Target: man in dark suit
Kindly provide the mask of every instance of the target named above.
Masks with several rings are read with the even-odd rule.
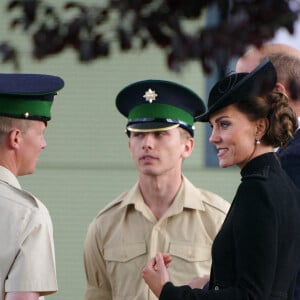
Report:
[[[300,51],[288,45],[276,43],[277,44],[266,44],[259,48],[251,48],[237,61],[236,68],[236,72],[251,72],[264,58],[268,57],[275,67],[277,74],[277,81],[275,89],[287,95],[289,99],[289,105],[295,112],[298,118],[298,122],[300,126]],[[300,190],[300,130],[298,129],[293,140],[288,144],[286,148],[278,149],[279,154],[283,168]],[[296,280],[296,284],[294,296],[294,300],[300,300],[300,265]]]

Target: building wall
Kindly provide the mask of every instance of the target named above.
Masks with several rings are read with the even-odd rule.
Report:
[[[171,73],[167,70],[163,54],[155,46],[143,52],[123,54],[114,51],[110,58],[101,60],[88,64],[80,64],[71,50],[61,55],[52,57],[44,61],[35,61],[31,58],[29,42],[20,31],[9,31],[8,26],[9,16],[1,6],[0,15],[0,40],[9,39],[18,45],[21,58],[21,73],[43,73],[59,75],[65,80],[66,86],[58,95],[53,105],[53,118],[46,130],[47,148],[42,154],[35,174],[19,178],[23,188],[30,191],[43,201],[50,211],[54,225],[54,233],[56,249],[59,292],[46,298],[54,300],[67,300],[82,299],[85,283],[85,279],[82,256],[83,243],[88,224],[103,206],[134,184],[137,179],[137,174],[127,149],[127,137],[124,132],[126,121],[115,108],[114,99],[119,90],[131,82],[144,79],[156,78],[176,81],[187,86],[205,98],[205,78],[198,63],[188,64],[180,74]],[[239,181],[239,173],[237,169],[206,168],[204,162],[205,131],[203,124],[196,124],[196,146],[192,156],[184,162],[184,174],[197,185],[215,192],[231,202],[236,187]],[[0,64],[0,72],[14,72],[13,67],[5,64]],[[60,0],[56,4],[64,2]]]

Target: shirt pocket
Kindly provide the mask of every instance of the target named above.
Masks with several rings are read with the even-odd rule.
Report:
[[[174,242],[173,241],[170,245],[170,254],[177,257],[187,261],[190,262],[197,262],[211,260],[211,247],[204,246],[192,244],[186,244]]]
[[[127,262],[137,257],[146,253],[146,247],[145,242],[134,242],[136,243],[126,244],[121,244],[114,247],[106,247],[104,250],[104,259],[107,261],[114,261],[118,262],[123,263]]]
[[[194,244],[186,244],[178,242],[174,242],[170,244],[170,248],[169,252],[172,257],[172,262],[169,267],[170,276],[172,281],[176,284],[182,284],[187,282],[194,277],[208,275],[210,274],[211,264],[211,247]]]
[[[134,296],[136,292],[140,287],[142,278],[141,274],[143,268],[147,262],[146,247],[145,242],[133,242],[135,243],[126,244],[122,243],[122,244],[111,247],[106,247],[104,250],[104,257],[106,265],[106,269],[112,286],[113,294],[118,296],[122,295],[127,297],[130,296]]]

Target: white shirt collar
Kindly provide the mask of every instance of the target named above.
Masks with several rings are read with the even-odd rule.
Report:
[[[6,168],[2,166],[0,166],[0,180],[1,180],[19,189],[21,189],[20,183],[19,182],[17,178],[11,171]]]

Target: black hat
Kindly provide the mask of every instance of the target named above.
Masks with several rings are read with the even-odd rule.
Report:
[[[201,98],[191,90],[177,83],[163,80],[144,80],[129,85],[120,91],[116,98],[116,105],[121,114],[128,118],[127,131],[144,132],[167,130],[179,126],[190,132],[193,137],[195,116],[202,114],[205,110],[205,106]]]
[[[208,110],[203,114],[196,117],[196,121],[208,122],[211,114],[229,105],[249,98],[250,97],[261,96],[272,91],[275,86],[277,80],[276,71],[272,63],[266,58],[262,63],[255,68],[251,73],[235,73],[230,75],[219,81],[214,85],[209,94],[208,105]]]
[[[3,116],[33,120],[40,120],[45,122],[51,119],[51,115],[50,111],[54,97],[57,93],[64,85],[64,81],[59,77],[50,75],[38,74],[8,74],[0,73],[0,116]]]

